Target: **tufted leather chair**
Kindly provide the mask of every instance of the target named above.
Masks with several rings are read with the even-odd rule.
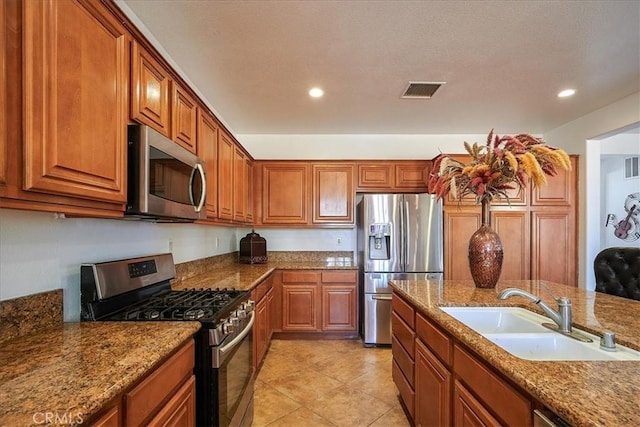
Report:
[[[626,247],[615,247],[602,250],[596,257],[594,262],[594,266],[596,282],[596,291],[637,300],[640,300],[640,248]]]

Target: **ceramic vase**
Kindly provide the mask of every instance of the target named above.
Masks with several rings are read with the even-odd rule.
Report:
[[[501,241],[497,233],[491,229],[491,224],[490,199],[482,199],[482,226],[470,237],[468,252],[470,271],[476,287],[481,288],[494,288],[496,285],[501,273],[503,257],[503,249]]]

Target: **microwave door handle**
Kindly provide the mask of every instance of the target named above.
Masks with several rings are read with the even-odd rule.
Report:
[[[204,205],[206,198],[206,178],[204,170],[201,164],[197,163],[192,171],[189,183],[189,189],[190,187],[189,195],[191,204],[195,207],[195,212],[200,212]],[[202,189],[200,198],[197,207],[194,201],[193,194],[193,183],[196,171],[200,174],[202,185]]]

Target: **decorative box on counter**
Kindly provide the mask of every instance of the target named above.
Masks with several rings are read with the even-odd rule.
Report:
[[[239,262],[247,264],[261,264],[267,262],[267,249],[266,240],[253,230],[240,240]]]

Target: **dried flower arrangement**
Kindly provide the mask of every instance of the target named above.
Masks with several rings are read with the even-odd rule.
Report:
[[[553,176],[557,174],[557,167],[571,170],[571,163],[566,151],[546,145],[543,139],[527,134],[507,135],[499,137],[492,129],[487,138],[486,145],[464,143],[465,148],[471,157],[471,161],[465,164],[441,153],[435,160],[428,182],[429,191],[441,199],[451,193],[452,197],[459,200],[470,194],[474,194],[477,202],[486,201],[490,203],[493,198],[505,198],[509,201],[507,190],[516,189],[522,191],[526,186],[529,178],[535,187],[546,184],[546,175]]]

